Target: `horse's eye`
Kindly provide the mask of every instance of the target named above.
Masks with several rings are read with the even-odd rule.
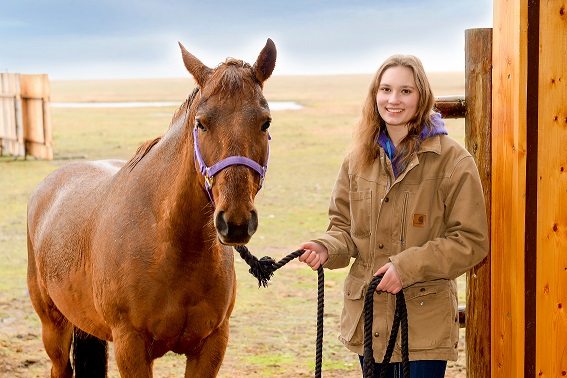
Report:
[[[201,131],[206,131],[206,129],[204,125],[199,121],[201,120],[196,119],[195,122],[195,127],[198,127],[196,128],[203,130]]]
[[[261,130],[264,131],[265,131],[270,127],[271,121],[269,120],[267,121],[262,125]]]

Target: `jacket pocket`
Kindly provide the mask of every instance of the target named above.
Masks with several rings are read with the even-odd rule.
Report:
[[[341,338],[348,343],[356,345],[362,344],[362,327],[358,327],[363,312],[364,302],[364,293],[366,286],[365,282],[362,280],[349,275],[345,280],[344,287],[344,304],[342,314],[341,313],[340,326]]]
[[[454,321],[456,310],[456,298],[454,298],[449,288],[442,285],[437,284],[435,285],[421,285],[414,287],[407,288],[405,292],[408,321],[409,335],[409,346],[410,350],[428,350],[440,348],[454,348],[454,328],[459,326]]]
[[[351,232],[353,236],[360,238],[367,238],[370,234],[370,229],[372,206],[372,193],[369,189],[365,191],[355,192],[349,192],[351,225]]]
[[[400,239],[401,251],[405,250],[406,246],[406,238],[408,219],[407,221],[408,215],[408,207],[409,195],[410,193],[406,191],[404,194],[403,198],[402,209],[402,214],[400,228]]]

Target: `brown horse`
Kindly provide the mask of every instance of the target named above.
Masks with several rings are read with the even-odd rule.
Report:
[[[268,105],[262,93],[263,83],[273,72],[276,56],[275,46],[269,38],[253,66],[231,57],[214,69],[208,68],[180,45],[185,66],[197,83],[197,88],[175,114],[168,130],[163,136],[141,146],[129,162],[99,161],[70,164],[49,175],[33,193],[28,205],[28,285],[32,303],[41,320],[43,343],[52,362],[51,377],[71,377],[70,348],[73,343],[75,375],[92,374],[97,371],[106,376],[106,341],[113,341],[117,366],[122,377],[152,377],[152,361],[170,351],[187,356],[185,377],[213,377],[217,374],[223,359],[229,337],[229,318],[234,305],[236,288],[232,246],[246,244],[257,228],[258,220],[253,200],[261,185],[267,163],[270,116]],[[102,365],[91,364],[82,357],[100,356]],[[84,345],[96,350],[83,350]]]

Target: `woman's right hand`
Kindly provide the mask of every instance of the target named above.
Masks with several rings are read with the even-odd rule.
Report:
[[[327,248],[320,244],[315,242],[306,242],[301,244],[299,248],[306,251],[299,257],[299,261],[303,262],[310,266],[314,270],[316,270],[328,260],[328,252]]]

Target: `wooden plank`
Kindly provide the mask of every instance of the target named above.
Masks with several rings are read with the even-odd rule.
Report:
[[[17,111],[19,92],[19,74],[0,74],[0,93],[2,93],[2,98],[0,98],[0,139],[2,139],[2,152],[16,156],[24,156],[23,130],[21,120]]]
[[[11,139],[12,135],[11,128],[12,130],[12,120],[10,116],[10,109],[15,97],[15,92],[11,90],[9,82],[11,74],[0,74],[0,92],[2,95],[2,99],[0,99],[0,138],[5,139]]]
[[[527,0],[516,1],[498,0],[493,3],[493,20],[492,132],[492,180],[491,237],[491,285],[492,289],[491,312],[492,341],[491,348],[491,373],[493,377],[522,377],[524,370],[524,289],[525,176],[526,158],[526,97],[525,90],[526,86]]]
[[[43,103],[42,99],[28,99],[23,99],[24,108],[23,117],[25,128],[25,136],[26,142],[30,142],[40,144],[45,144],[43,126]]]
[[[492,124],[492,29],[470,29],[465,31],[465,94],[466,100],[465,135],[465,146],[474,158],[479,171],[484,193],[486,213],[490,215],[491,203],[491,168],[492,161],[491,146]],[[467,360],[467,378],[485,378],[491,376],[490,354],[491,346],[490,319],[491,297],[491,277],[490,273],[491,259],[489,254],[486,259],[467,273],[466,340]],[[488,217],[488,225],[490,230],[490,217]]]
[[[36,75],[21,75],[20,81],[22,101],[22,108],[24,123],[24,133],[26,144],[26,154],[39,158],[46,159],[53,159],[51,125],[49,109],[49,103],[50,89],[48,76],[44,74],[38,74]]]
[[[563,1],[541,1],[539,10],[540,26],[539,35],[540,41],[539,48],[538,150],[537,219],[536,330],[536,376],[551,377],[567,376],[567,208],[564,203],[567,192],[567,55],[567,3]]]

